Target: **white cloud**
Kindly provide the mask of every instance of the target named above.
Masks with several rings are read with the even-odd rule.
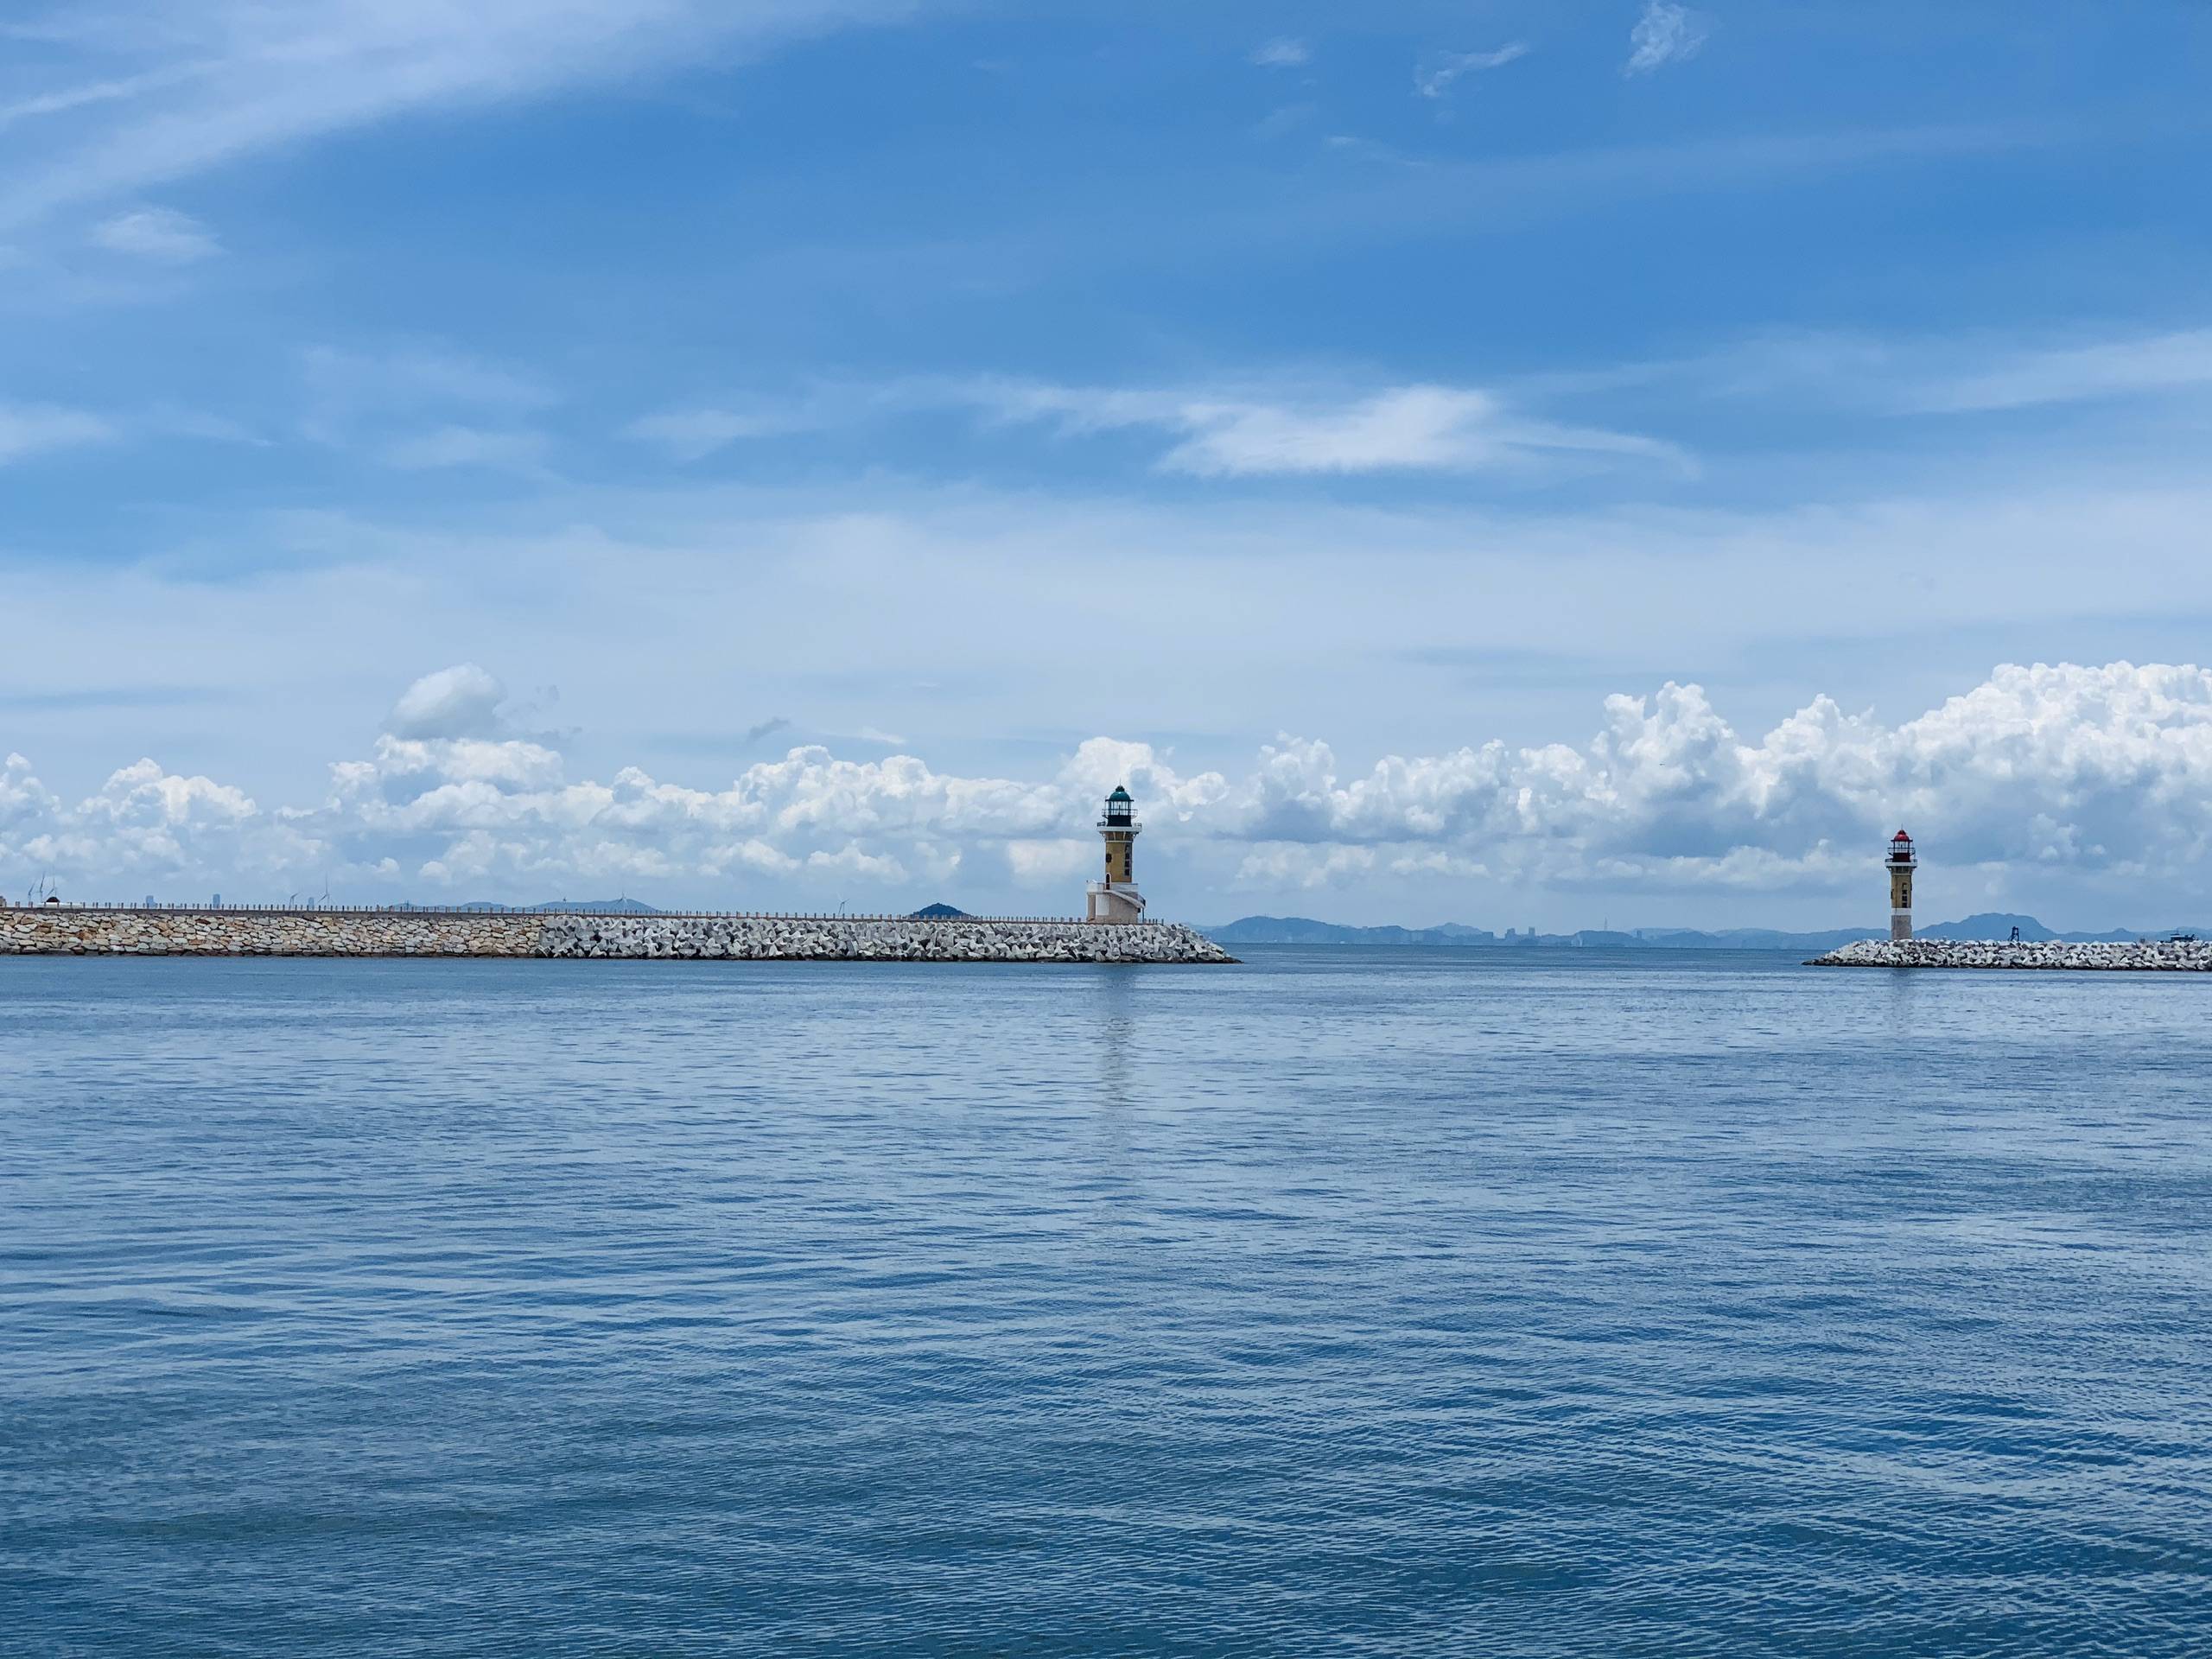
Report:
[[[801,868],[798,861],[757,837],[749,837],[742,841],[708,848],[702,867],[704,873],[715,877],[733,869],[776,875],[789,875]]]
[[[835,876],[855,877],[868,880],[891,883],[906,880],[906,868],[894,857],[868,853],[855,842],[833,852],[817,850],[807,855],[806,867],[812,872]]]
[[[1094,866],[1102,864],[1101,847],[1097,842],[1063,837],[1046,839],[1015,839],[1006,842],[1003,849],[1008,868],[1015,881],[1027,887],[1079,884]]]
[[[1653,461],[1685,472],[1694,468],[1677,447],[1635,435],[1548,422],[1520,412],[1495,392],[1476,388],[1414,384],[1376,389],[1280,379],[1184,387],[1065,385],[1016,378],[916,378],[871,386],[819,386],[791,405],[667,411],[632,423],[625,435],[661,442],[680,459],[695,460],[741,439],[967,407],[1001,423],[1051,422],[1070,435],[1154,428],[1173,440],[1157,461],[1160,469],[1206,477],[1400,471],[1494,471],[1578,457]]]
[[[1974,413],[2113,398],[2212,386],[2212,329],[2194,329],[2075,346],[2019,351],[1999,361],[1924,385],[1911,397],[1914,406],[1936,412]]]
[[[52,818],[59,814],[62,803],[33,775],[29,761],[20,753],[10,753],[0,767],[0,831]]]
[[[120,79],[68,86],[0,106],[0,128],[99,104],[131,99],[194,78],[206,70],[204,66],[185,63],[167,69]]]
[[[1651,73],[1669,64],[1693,58],[1705,45],[1711,29],[1707,16],[1670,0],[1648,0],[1643,10],[1630,34],[1631,52],[1623,72],[1630,76]]]
[[[914,0],[481,0],[465,5],[344,0],[308,6],[270,6],[247,0],[53,0],[15,22],[48,39],[49,85],[18,78],[22,92],[0,118],[23,124],[33,142],[17,144],[0,198],[0,226],[22,225],[71,203],[108,198],[409,111],[519,99],[565,85],[607,81],[668,62],[752,49],[850,24],[895,20],[914,10]]]
[[[419,884],[493,883],[512,888],[614,879],[682,883],[947,880],[971,848],[990,849],[1021,886],[1074,885],[1097,850],[1088,832],[1105,779],[1128,779],[1154,830],[1147,856],[1232,887],[1291,892],[1389,879],[1496,881],[1510,887],[1770,893],[1864,885],[1881,838],[1904,822],[1956,886],[1964,872],[2064,871],[2075,879],[2205,893],[2212,849],[2212,669],[2121,663],[2002,667],[1970,690],[1893,727],[1819,696],[1760,735],[1739,734],[1693,684],[1607,698],[1599,730],[1586,744],[1516,747],[1498,738],[1438,754],[1389,757],[1347,777],[1325,742],[1281,738],[1238,773],[1183,776],[1146,744],[1093,738],[1041,781],[941,774],[910,754],[856,764],[813,747],[747,768],[722,790],[695,790],[624,767],[608,782],[568,782],[562,755],[538,742],[496,736],[499,682],[469,665],[427,677],[409,689],[368,758],[338,763],[321,801],[269,810],[235,786],[137,761],[75,805],[43,785],[19,754],[0,767],[0,876],[10,887],[48,868],[95,889],[159,873],[215,880],[306,880],[332,868],[379,892]]]
[[[1086,804],[1102,800],[1116,785],[1131,788],[1146,802],[1145,810],[1155,819],[1167,814],[1188,823],[1226,798],[1228,785],[1219,772],[1208,772],[1184,778],[1150,744],[1100,736],[1084,741],[1059,769],[1056,779],[1063,797]]]
[[[457,807],[466,813],[486,808],[503,814],[508,803],[494,798],[496,791],[512,789],[547,789],[560,785],[565,769],[559,752],[531,740],[518,738],[470,737],[408,739],[387,734],[377,739],[372,763],[342,763],[334,775],[346,784],[402,782],[423,786],[431,791],[413,801],[418,817],[433,808]]]
[[[234,824],[256,817],[259,809],[243,791],[200,776],[181,777],[166,773],[154,760],[143,759],[113,773],[101,791],[83,804],[82,815],[116,824],[146,824],[180,829],[199,823]]]
[[[1344,886],[1372,872],[1376,863],[1376,853],[1368,848],[1342,846],[1321,848],[1292,844],[1265,844],[1246,854],[1238,864],[1234,880],[1237,887],[1273,891],[1308,890]]]
[[[1282,35],[1266,41],[1251,54],[1250,60],[1255,66],[1274,68],[1293,68],[1301,67],[1309,62],[1311,55],[1310,48],[1303,40]]]
[[[1498,741],[1438,756],[1385,759],[1363,776],[1343,779],[1327,745],[1286,739],[1263,750],[1259,768],[1231,799],[1234,826],[1272,850],[1288,846],[1435,847],[1482,861],[1495,874],[1557,884],[1632,881],[1653,887],[1824,885],[1858,872],[1885,826],[1904,820],[1955,864],[2061,864],[2086,872],[2177,874],[2196,870],[2212,847],[2212,671],[2125,664],[2001,668],[1977,689],[1894,728],[1818,698],[1757,740],[1738,734],[1694,685],[1666,684],[1655,696],[1608,697],[1604,728],[1586,747],[1512,748]]]
[[[1440,52],[1425,57],[1414,73],[1414,86],[1420,96],[1433,99],[1443,98],[1458,80],[1470,73],[1484,72],[1508,65],[1528,54],[1530,48],[1525,42],[1515,41],[1491,51],[1463,53]]]
[[[0,465],[47,450],[101,442],[116,436],[114,429],[105,420],[84,411],[49,405],[0,404]]]
[[[71,808],[43,787],[20,755],[11,755],[0,779],[0,863],[8,866],[7,885],[23,887],[46,874],[116,878],[201,868],[211,853],[226,868],[295,868],[313,861],[316,849],[260,809],[245,792],[202,776],[172,775],[149,758],[116,771],[99,791]],[[73,896],[114,898],[114,892],[78,890]]]
[[[213,257],[222,251],[220,241],[201,223],[187,213],[167,208],[145,208],[125,213],[102,222],[92,232],[92,241],[108,251],[162,264],[183,264]]]
[[[1069,387],[1020,382],[986,382],[970,394],[1006,419],[1053,419],[1074,432],[1151,426],[1180,436],[1159,460],[1162,469],[1211,477],[1412,471],[1478,472],[1506,469],[1573,456],[1655,461],[1687,472],[1692,463],[1677,447],[1639,435],[1549,423],[1517,414],[1495,394],[1478,389],[1414,384],[1365,394],[1145,391]]]
[[[1390,861],[1389,868],[1393,874],[1407,876],[1437,877],[1455,880],[1480,880],[1491,874],[1479,859],[1440,849],[1429,849],[1401,852]]]
[[[499,731],[499,706],[507,696],[505,686],[495,677],[475,664],[462,664],[427,674],[415,681],[396,702],[387,723],[393,735],[406,740],[493,737]]]
[[[2092,338],[2053,339],[2046,334],[1949,333],[1939,335],[1880,335],[1827,330],[1762,331],[1698,355],[1533,377],[1522,390],[1554,398],[1663,385],[1687,396],[1771,401],[1796,411],[1818,403],[1875,414],[1979,415],[2033,409],[2169,397],[2212,389],[2212,328],[2196,327]]]

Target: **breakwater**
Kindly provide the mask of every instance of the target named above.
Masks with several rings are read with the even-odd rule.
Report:
[[[709,914],[651,915],[363,909],[194,909],[26,906],[0,909],[0,955],[390,957],[1177,963],[1228,963],[1236,958],[1192,928],[1169,923],[1091,924],[1072,920],[1008,920]]]
[[[1812,959],[1808,965],[1853,967],[2033,969],[2073,971],[2156,971],[2212,972],[2212,944],[2190,940],[2128,943],[2005,942],[1918,939],[1897,942],[1872,940],[1854,943]]]

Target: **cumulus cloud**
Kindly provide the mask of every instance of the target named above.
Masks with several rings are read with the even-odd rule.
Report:
[[[0,774],[0,862],[7,888],[24,890],[48,875],[120,878],[210,868],[290,872],[316,864],[324,849],[238,789],[204,777],[172,774],[149,758],[117,770],[94,794],[72,805],[41,783],[22,755],[10,753]]]
[[[722,788],[697,789],[624,767],[607,781],[572,780],[556,748],[500,733],[499,681],[474,664],[442,671],[410,686],[367,756],[335,764],[322,799],[270,809],[234,786],[139,760],[73,804],[44,785],[20,754],[0,766],[0,877],[11,889],[51,870],[80,884],[190,874],[270,888],[334,872],[363,897],[476,882],[574,892],[579,881],[665,882],[692,899],[788,881],[827,891],[950,880],[977,849],[1014,885],[1039,892],[1071,885],[1097,855],[1090,826],[1105,790],[1126,781],[1156,831],[1147,855],[1220,890],[1299,891],[1382,879],[1666,892],[1827,892],[1864,879],[1874,848],[1903,822],[1946,868],[2034,873],[2177,893],[2207,893],[2212,838],[2212,669],[2117,664],[2009,666],[1917,717],[1891,726],[1818,696],[1762,734],[1738,732],[1695,684],[1609,697],[1587,742],[1517,747],[1500,739],[1351,770],[1321,740],[1279,737],[1243,768],[1185,774],[1150,745],[1103,736],[1078,745],[1047,778],[1025,779],[946,774],[907,753],[856,762],[812,745],[747,767]]]
[[[1723,884],[1769,888],[1825,882],[1857,868],[1884,825],[1908,819],[1957,863],[2049,865],[2175,878],[2196,868],[2212,837],[2212,673],[2199,667],[2116,664],[2001,667],[1985,683],[1916,719],[1890,728],[1819,696],[1755,741],[1736,732],[1696,686],[1669,683],[1653,696],[1607,698],[1602,728],[1585,747],[1513,748],[1497,741],[1423,759],[1391,758],[1347,780],[1326,744],[1284,739],[1268,747],[1238,804],[1240,832],[1275,843],[1464,849],[1497,873],[1560,884],[1636,880],[1655,886]]]
[[[836,851],[817,850],[809,855],[805,862],[810,870],[818,873],[887,883],[900,882],[906,879],[906,870],[896,857],[868,852],[856,842],[850,842]]]
[[[1685,60],[1695,55],[1705,45],[1710,31],[1709,19],[1703,14],[1670,0],[1649,0],[1630,34],[1630,53],[1623,72],[1630,76],[1649,73],[1670,63]]]
[[[1235,886],[1278,891],[1294,889],[1310,890],[1339,885],[1374,871],[1377,856],[1372,849],[1355,846],[1339,846],[1320,849],[1295,844],[1269,844],[1255,848],[1243,856],[1235,874]]]
[[[413,682],[397,701],[386,725],[395,737],[410,740],[490,737],[499,731],[498,706],[506,698],[506,688],[495,676],[474,664],[461,664],[425,675]]]
[[[1100,847],[1097,842],[1063,837],[1035,840],[1009,840],[1002,849],[1010,872],[1016,881],[1025,886],[1076,882],[1102,861]]]
[[[20,753],[10,753],[0,770],[0,830],[20,825],[46,821],[57,815],[62,804],[34,776],[29,761]]]

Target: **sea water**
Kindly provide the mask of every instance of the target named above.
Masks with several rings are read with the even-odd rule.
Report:
[[[11,1654],[2188,1655],[2212,1645],[2212,979],[1821,970],[1742,954],[1255,950],[1238,969],[777,964],[68,960],[0,962],[0,1649]]]

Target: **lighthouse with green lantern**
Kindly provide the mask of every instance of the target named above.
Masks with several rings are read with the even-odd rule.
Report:
[[[1133,844],[1142,826],[1134,817],[1134,800],[1125,787],[1117,785],[1106,799],[1103,815],[1096,824],[1104,843],[1104,880],[1089,883],[1087,919],[1093,923],[1129,923],[1141,920],[1146,903],[1133,878]]]

